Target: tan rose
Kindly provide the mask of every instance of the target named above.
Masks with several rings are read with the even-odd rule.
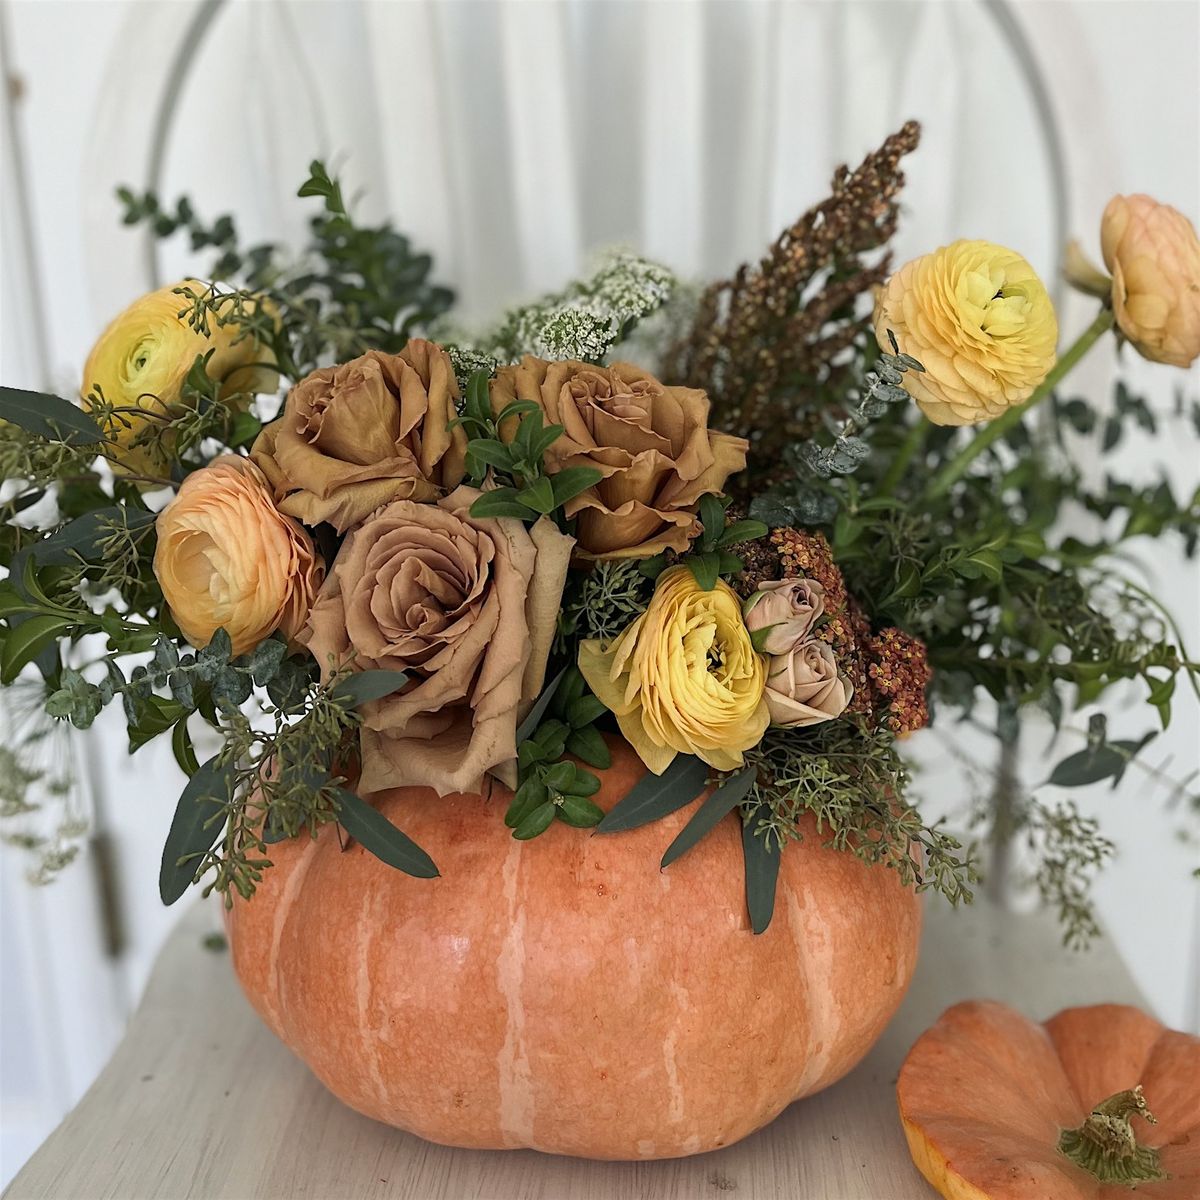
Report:
[[[700,530],[695,514],[701,495],[721,493],[729,477],[745,468],[747,441],[708,429],[709,400],[702,390],[666,386],[637,367],[621,362],[605,368],[572,361],[553,363],[527,356],[519,365],[501,368],[490,389],[495,413],[516,399],[538,403],[547,425],[562,424],[565,432],[546,452],[547,469],[551,474],[568,467],[592,467],[602,471],[603,481],[566,503],[566,515],[577,518],[576,537],[582,558],[648,557],[668,548],[683,552]],[[503,435],[512,436],[517,424],[511,420]]]
[[[187,477],[175,498],[158,514],[154,570],[176,623],[192,646],[204,647],[220,627],[229,633],[235,655],[247,652],[278,629],[292,640],[303,625],[324,574],[309,536],[299,523],[277,511],[264,476],[251,462],[236,455],[226,455]]]
[[[430,786],[440,794],[479,790],[485,771],[509,768],[516,756],[516,723],[542,687],[573,541],[544,518],[528,530],[517,520],[471,518],[469,508],[480,492],[462,487],[435,504],[398,500],[379,510],[349,535],[339,553],[302,636],[326,673],[349,660],[356,669],[381,668],[407,671],[413,678],[403,691],[365,707],[361,735],[363,792],[413,785]]]
[[[1112,275],[1112,304],[1119,328],[1144,358],[1186,368],[1200,355],[1200,241],[1191,222],[1177,210],[1146,195],[1115,196],[1106,207],[1102,220],[1101,239],[1104,261]]]
[[[807,637],[824,612],[824,588],[816,582],[801,577],[762,583],[759,588],[746,602],[744,608],[745,624],[752,634],[760,633],[755,643],[761,653],[779,655],[787,653]]]
[[[769,663],[765,696],[772,724],[785,727],[801,727],[813,725],[839,716],[848,707],[853,695],[853,688],[846,676],[841,674],[833,651],[827,643],[815,638],[802,643],[786,654],[773,657]]]
[[[382,505],[398,498],[430,502],[462,481],[467,437],[461,427],[447,428],[456,415],[457,383],[447,352],[429,341],[411,340],[398,356],[372,350],[346,364],[314,371],[290,391],[281,418],[266,428],[256,442],[252,456],[274,486],[280,509],[312,526],[325,520],[342,533]]]

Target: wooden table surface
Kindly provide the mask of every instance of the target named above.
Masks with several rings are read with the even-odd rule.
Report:
[[[972,996],[1002,999],[1041,1019],[1070,1004],[1113,1001],[1145,1005],[1129,975],[1107,942],[1081,956],[1064,952],[1052,919],[1004,913],[982,902],[957,913],[931,898],[918,974],[898,1016],[868,1058],[841,1083],[790,1108],[772,1125],[733,1147],[691,1158],[659,1162],[599,1163],[521,1152],[460,1151],[436,1146],[361,1117],[335,1101],[258,1020],[236,986],[226,953],[203,948],[204,934],[216,927],[216,911],[206,903],[190,912],[167,943],[126,1037],[97,1082],[10,1184],[7,1200],[237,1200],[353,1198],[367,1200],[716,1200],[922,1200],[933,1195],[909,1161],[895,1109],[893,1088],[900,1063],[913,1040],[950,1004]]]

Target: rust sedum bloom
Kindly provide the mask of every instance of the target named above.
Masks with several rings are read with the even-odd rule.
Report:
[[[501,368],[491,387],[492,407],[497,414],[515,400],[531,401],[541,408],[546,425],[561,424],[565,431],[545,455],[550,474],[569,467],[592,467],[603,473],[601,482],[567,502],[566,515],[577,518],[576,535],[580,557],[599,559],[650,557],[666,549],[685,551],[699,529],[695,514],[702,495],[721,493],[729,477],[745,468],[748,443],[743,439],[708,429],[709,400],[702,390],[668,386],[636,367],[622,362],[604,368],[575,361],[551,362],[527,356],[518,365]],[[516,421],[501,436],[513,436]]]

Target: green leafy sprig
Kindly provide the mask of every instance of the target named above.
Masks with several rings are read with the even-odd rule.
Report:
[[[528,714],[517,733],[519,783],[504,820],[516,839],[527,840],[542,834],[557,819],[581,829],[598,825],[605,815],[591,798],[601,789],[598,776],[563,756],[567,754],[600,771],[611,766],[611,753],[594,723],[607,709],[589,690],[578,668],[569,665],[544,691],[538,705]]]
[[[471,515],[483,518],[510,517],[530,523],[560,512],[567,502],[603,479],[600,470],[588,467],[569,467],[554,473],[546,473],[545,453],[565,432],[561,424],[545,426],[541,409],[531,401],[512,401],[497,415],[492,414],[487,372],[480,370],[474,373],[468,383],[463,414],[451,424],[461,424],[468,433],[467,466],[473,483],[483,483],[489,475],[495,484],[472,504]]]
[[[767,536],[768,526],[759,520],[745,519],[727,523],[725,514],[731,499],[708,494],[701,497],[698,516],[701,532],[688,553],[676,556],[663,553],[641,561],[639,570],[648,578],[654,580],[669,566],[679,563],[686,565],[704,590],[711,591],[720,577],[738,575],[745,568],[742,560],[731,548]]]

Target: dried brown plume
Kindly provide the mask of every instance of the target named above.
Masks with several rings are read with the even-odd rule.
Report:
[[[667,354],[667,378],[706,390],[713,403],[713,425],[751,439],[756,466],[768,469],[777,463],[787,443],[811,434],[814,414],[846,389],[852,357],[850,348],[865,327],[866,310],[858,301],[889,276],[891,255],[874,253],[891,241],[898,220],[898,196],[905,182],[899,161],[919,145],[920,125],[910,120],[852,171],[843,164],[833,173],[832,194],[784,231],[757,265],[743,264],[732,279],[711,284],[703,294],[692,328]]]

